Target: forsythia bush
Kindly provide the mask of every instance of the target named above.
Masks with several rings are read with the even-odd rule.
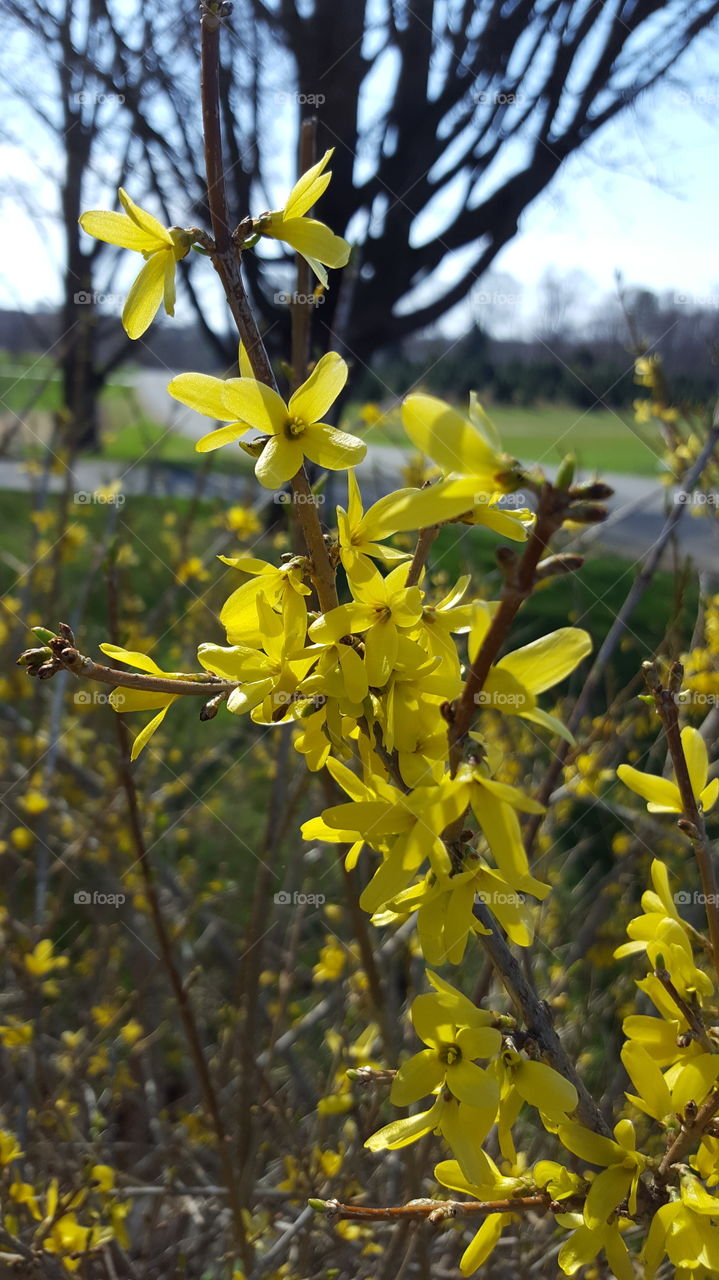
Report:
[[[190,371],[172,379],[168,393],[209,420],[197,450],[244,448],[264,489],[290,486],[292,523],[304,545],[273,562],[245,555],[223,559],[243,577],[219,612],[226,643],[200,643],[194,672],[165,671],[146,653],[105,642],[110,668],[79,653],[71,629],[35,629],[39,644],[22,656],[29,673],[45,678],[61,670],[111,686],[114,710],[141,718],[131,754],[137,760],[165,719],[186,716],[188,697],[206,720],[225,713],[288,736],[311,774],[321,776],[326,802],[300,829],[306,842],[338,847],[346,869],[362,873],[359,906],[375,927],[412,933],[415,972],[421,961],[424,989],[410,999],[415,1051],[394,1061],[392,1028],[368,1025],[327,1094],[325,1111],[343,1111],[348,1087],[388,1092],[396,1114],[364,1138],[378,1162],[391,1158],[429,1135],[440,1135],[447,1156],[433,1168],[437,1194],[400,1205],[367,1205],[358,1184],[353,1203],[309,1197],[339,1232],[362,1229],[364,1276],[385,1274],[370,1227],[385,1220],[469,1223],[473,1233],[457,1251],[462,1276],[482,1270],[521,1221],[552,1223],[561,1273],[636,1278],[673,1274],[693,1280],[719,1275],[719,1050],[716,1002],[719,914],[706,819],[719,795],[701,729],[679,721],[687,691],[716,665],[716,600],[710,601],[706,634],[687,656],[688,685],[677,662],[668,673],[646,664],[645,736],[663,728],[673,771],[620,764],[625,806],[640,796],[652,817],[653,838],[672,846],[672,826],[696,854],[698,881],[685,854],[677,880],[663,857],[653,857],[639,915],[626,921],[628,940],[608,947],[637,974],[638,1003],[625,1014],[620,1059],[631,1084],[616,1116],[595,1102],[553,1024],[562,1002],[543,1001],[521,956],[543,926],[561,934],[541,858],[529,861],[525,833],[540,828],[548,799],[532,796],[513,765],[521,735],[530,735],[528,751],[577,744],[552,703],[552,691],[591,655],[591,636],[579,626],[563,626],[527,643],[512,643],[514,618],[533,592],[577,567],[577,558],[550,547],[560,530],[601,521],[608,489],[599,482],[576,486],[568,463],[552,483],[504,454],[491,421],[473,396],[466,413],[423,393],[408,394],[401,409],[408,440],[433,466],[430,482],[397,490],[366,506],[357,468],[366,444],[327,421],[348,380],[346,360],[332,350],[294,375],[287,395],[280,394],[238,280],[239,256],[268,236],[296,249],[326,288],[328,270],[346,264],[351,246],[309,213],[331,180],[329,151],[296,184],[282,209],[246,219],[228,247],[218,245],[223,206],[212,208],[214,238],[196,228],[166,228],[120,190],[121,212],[89,212],[81,220],[86,233],[141,254],[146,261],[128,296],[122,322],[133,339],[145,332],[161,305],[173,315],[177,264],[195,247],[210,255],[240,326],[239,376],[223,380]],[[51,1183],[43,1198],[12,1172],[22,1147],[9,1131],[0,1137],[9,1233],[33,1221],[35,1253],[56,1255],[66,1271],[78,1271],[115,1229],[127,1244],[112,1168],[97,1165],[74,1194]],[[428,556],[441,526],[483,526],[515,544],[498,555],[504,581],[497,599],[487,599],[468,574],[438,591],[427,569]],[[570,797],[597,797],[609,781],[601,758],[612,731],[601,718],[568,772]],[[503,1010],[468,992],[462,976],[475,950],[487,956],[510,998]],[[347,496],[333,527],[324,526],[306,466],[344,473]],[[28,978],[49,981],[60,962],[47,939],[25,957]],[[318,1190],[330,1185],[343,1155],[318,1148],[309,1159]],[[330,938],[322,952],[315,980],[334,983],[347,959]],[[253,1245],[242,1213],[235,1237],[235,1276],[251,1274]],[[22,1042],[24,1028],[9,1023],[0,1032],[10,1051]],[[296,1167],[287,1165],[288,1187],[303,1185]],[[300,1278],[280,1258],[273,1274]],[[709,933],[696,910],[680,907],[702,900]],[[653,373],[645,359],[637,371],[644,382]],[[506,501],[522,491],[523,506]]]

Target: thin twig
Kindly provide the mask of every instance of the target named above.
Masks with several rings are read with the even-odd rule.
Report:
[[[201,23],[201,85],[205,159],[208,178],[208,202],[215,244],[208,249],[214,267],[220,277],[230,309],[245,347],[256,379],[277,391],[277,385],[269,358],[248,299],[241,271],[241,254],[238,246],[239,236],[229,236],[229,221],[223,167],[220,113],[219,52],[221,16],[203,4]],[[310,559],[311,573],[322,611],[327,612],[338,604],[335,576],[319,518],[317,506],[303,465],[291,480],[295,501],[294,506]]]
[[[695,1040],[700,1043],[706,1052],[711,1054],[715,1053],[715,1047],[710,1038],[699,1012],[691,1007],[674,985],[669,972],[665,969],[658,969],[654,971],[654,975],[664,988],[687,1023]]]
[[[697,1109],[695,1104],[688,1104],[681,1129],[667,1150],[657,1170],[656,1181],[660,1184],[669,1180],[673,1167],[682,1164],[690,1151],[702,1138],[706,1129],[719,1111],[719,1089],[713,1091],[704,1103]]]
[[[122,671],[96,663],[69,646],[58,655],[63,667],[76,676],[116,687],[139,689],[148,692],[167,693],[179,696],[184,695],[199,696],[206,699],[221,694],[228,694],[241,685],[239,681],[225,681],[208,673],[183,673],[177,678]]]
[[[418,585],[430,550],[439,533],[440,525],[432,525],[424,528],[419,531],[415,549],[405,584],[407,588]]]
[[[439,1223],[447,1219],[466,1217],[484,1217],[494,1214],[535,1211],[543,1214],[551,1209],[557,1212],[567,1212],[566,1200],[560,1209],[547,1192],[492,1201],[468,1201],[421,1199],[398,1206],[378,1206],[348,1205],[335,1200],[310,1202],[313,1208],[325,1211],[330,1222],[344,1220],[367,1221],[396,1221],[410,1219],[425,1219],[433,1223]]]
[[[234,1166],[230,1150],[230,1139],[225,1129],[219,1102],[205,1057],[198,1028],[188,993],[175,964],[169,934],[164,919],[143,833],[136,786],[130,762],[129,732],[121,717],[115,717],[120,753],[120,773],[128,804],[129,825],[163,965],[169,981],[199,1082],[205,1106],[214,1130],[220,1162],[230,1204],[234,1244],[246,1270],[251,1268],[253,1252],[247,1236]]]
[[[567,493],[546,481],[540,492],[536,522],[519,564],[508,571],[499,606],[479,651],[469,669],[462,693],[452,709],[452,717],[448,732],[452,774],[456,773],[461,757],[463,743],[477,713],[476,697],[483,687],[490,670],[507,638],[512,624],[521,606],[531,594],[535,586],[537,568],[546,551],[552,537],[562,524],[567,512]]]
[[[583,1125],[603,1135],[609,1135],[609,1129],[596,1102],[588,1092],[563,1046],[554,1026],[549,1006],[540,997],[518,963],[485,904],[478,901],[473,912],[488,933],[479,934],[478,939],[494,966],[529,1034],[536,1042],[543,1059],[576,1087],[578,1102],[575,1114]]]

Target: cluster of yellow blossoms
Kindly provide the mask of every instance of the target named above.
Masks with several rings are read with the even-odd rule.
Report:
[[[287,400],[255,378],[241,350],[240,377],[225,381],[196,373],[181,374],[168,387],[174,397],[220,425],[202,438],[199,450],[248,443],[260,484],[272,490],[296,478],[305,463],[347,472],[347,505],[337,509],[337,535],[326,537],[331,565],[347,581],[343,599],[321,611],[312,597],[313,565],[308,555],[291,555],[279,566],[247,556],[225,561],[244,576],[220,612],[227,644],[201,644],[198,663],[222,684],[227,711],[290,732],[310,771],[324,770],[345,798],[302,826],[306,840],[345,847],[347,868],[366,857],[371,872],[359,903],[379,926],[416,917],[419,943],[429,965],[460,964],[471,938],[488,931],[474,913],[478,897],[511,941],[522,948],[532,941],[532,905],[550,892],[529,865],[517,815],[543,812],[537,801],[501,778],[504,760],[496,739],[482,733],[484,711],[522,719],[544,735],[568,737],[566,727],[540,703],[542,695],[570,675],[591,650],[588,633],[567,626],[492,661],[476,698],[476,720],[461,761],[453,760],[447,722],[497,617],[498,603],[471,596],[469,576],[436,600],[421,563],[389,541],[396,535],[456,521],[480,525],[520,543],[526,541],[536,519],[527,509],[508,509],[500,500],[528,480],[501,450],[490,422],[473,397],[467,417],[431,395],[411,394],[401,408],[408,439],[439,469],[436,483],[397,490],[365,509],[356,472],[366,450],[363,442],[324,421],[344,387],[348,370],[341,356],[328,352]],[[390,1100],[401,1108],[429,1098],[427,1108],[386,1125],[366,1143],[374,1151],[403,1147],[430,1132],[441,1134],[453,1155],[434,1171],[441,1185],[486,1201],[546,1193],[558,1226],[567,1232],[558,1264],[570,1276],[603,1252],[617,1280],[633,1280],[638,1257],[648,1278],[655,1276],[666,1254],[684,1278],[719,1274],[719,1201],[710,1192],[719,1179],[719,1138],[708,1132],[683,1158],[679,1177],[668,1178],[645,1122],[669,1133],[705,1104],[719,1076],[717,1045],[709,1033],[696,1034],[701,1003],[713,999],[712,982],[694,962],[695,931],[684,923],[671,896],[667,868],[655,861],[641,916],[629,925],[630,942],[619,954],[645,953],[652,971],[637,984],[658,1012],[627,1017],[622,1059],[635,1091],[626,1096],[639,1115],[642,1148],[632,1119],[620,1118],[611,1137],[578,1123],[576,1086],[533,1053],[513,1021],[481,1009],[433,971],[427,971],[432,991],[412,1001],[412,1023],[424,1047],[399,1067]],[[128,299],[125,321],[132,336],[144,331],[162,301],[172,314],[175,265],[195,241],[194,232],[162,228],[121,193],[125,214],[86,214],[82,223],[90,233],[141,252],[148,260]],[[305,215],[329,182],[328,153],[296,186],[283,210],[253,221],[251,238],[280,238],[303,254],[325,284],[325,268],[346,262],[350,246]],[[527,1103],[556,1143],[557,1159],[527,1168],[518,1155],[511,1131]],[[156,711],[134,741],[136,758],[181,694],[122,688],[113,695],[116,711]],[[677,784],[623,765],[619,777],[660,815],[683,813]],[[696,801],[707,811],[717,800],[719,780],[708,781],[707,752],[697,730],[685,729],[682,739]],[[465,1276],[480,1267],[517,1213],[515,1207],[489,1214],[461,1260]],[[110,658],[155,676],[181,680],[144,654],[104,644]],[[503,1171],[482,1147],[494,1126]],[[681,1004],[669,997],[658,971],[668,971]],[[649,1227],[638,1243],[636,1223]]]

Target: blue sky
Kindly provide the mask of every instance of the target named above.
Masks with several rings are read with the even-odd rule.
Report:
[[[678,293],[719,307],[719,267],[716,232],[719,193],[719,80],[709,74],[716,41],[710,34],[685,60],[679,81],[663,83],[601,132],[583,151],[570,158],[548,190],[523,215],[518,236],[500,253],[492,270],[510,274],[518,282],[520,299],[515,311],[518,330],[530,328],[538,305],[537,285],[549,267],[563,274],[578,269],[586,273],[587,304],[614,290],[614,272],[620,270],[626,282]],[[6,199],[3,206],[4,233],[0,247],[0,306],[25,308],[58,302],[59,288],[52,264],[62,245],[57,226],[33,224],[25,212]],[[32,157],[5,146],[0,151],[5,170],[37,191]],[[52,207],[57,197],[45,180],[38,193],[43,208]],[[468,312],[460,310],[449,322],[449,328],[463,327]]]
[[[660,292],[670,289],[719,307],[719,263],[716,231],[719,183],[719,80],[707,78],[689,88],[666,85],[656,90],[640,107],[628,111],[595,139],[585,151],[570,158],[550,190],[525,212],[518,235],[498,257],[494,266],[511,274],[527,289],[529,306],[536,296],[533,288],[549,265],[563,270],[582,269],[596,285],[598,294],[612,291],[614,272],[619,269],[628,283],[642,284]]]

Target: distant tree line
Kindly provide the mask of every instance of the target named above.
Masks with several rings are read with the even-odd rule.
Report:
[[[719,292],[693,303],[690,297],[676,293],[662,297],[650,291],[632,289],[620,299],[605,299],[579,327],[568,314],[551,335],[541,323],[526,341],[496,338],[477,324],[455,342],[439,335],[386,349],[375,357],[371,368],[355,378],[354,391],[368,400],[381,400],[421,378],[423,387],[438,395],[463,399],[473,389],[495,403],[525,405],[560,402],[586,409],[594,407],[628,408],[641,394],[634,379],[633,360],[640,349],[661,354],[674,399],[689,404],[704,404],[716,397],[719,378]]]

